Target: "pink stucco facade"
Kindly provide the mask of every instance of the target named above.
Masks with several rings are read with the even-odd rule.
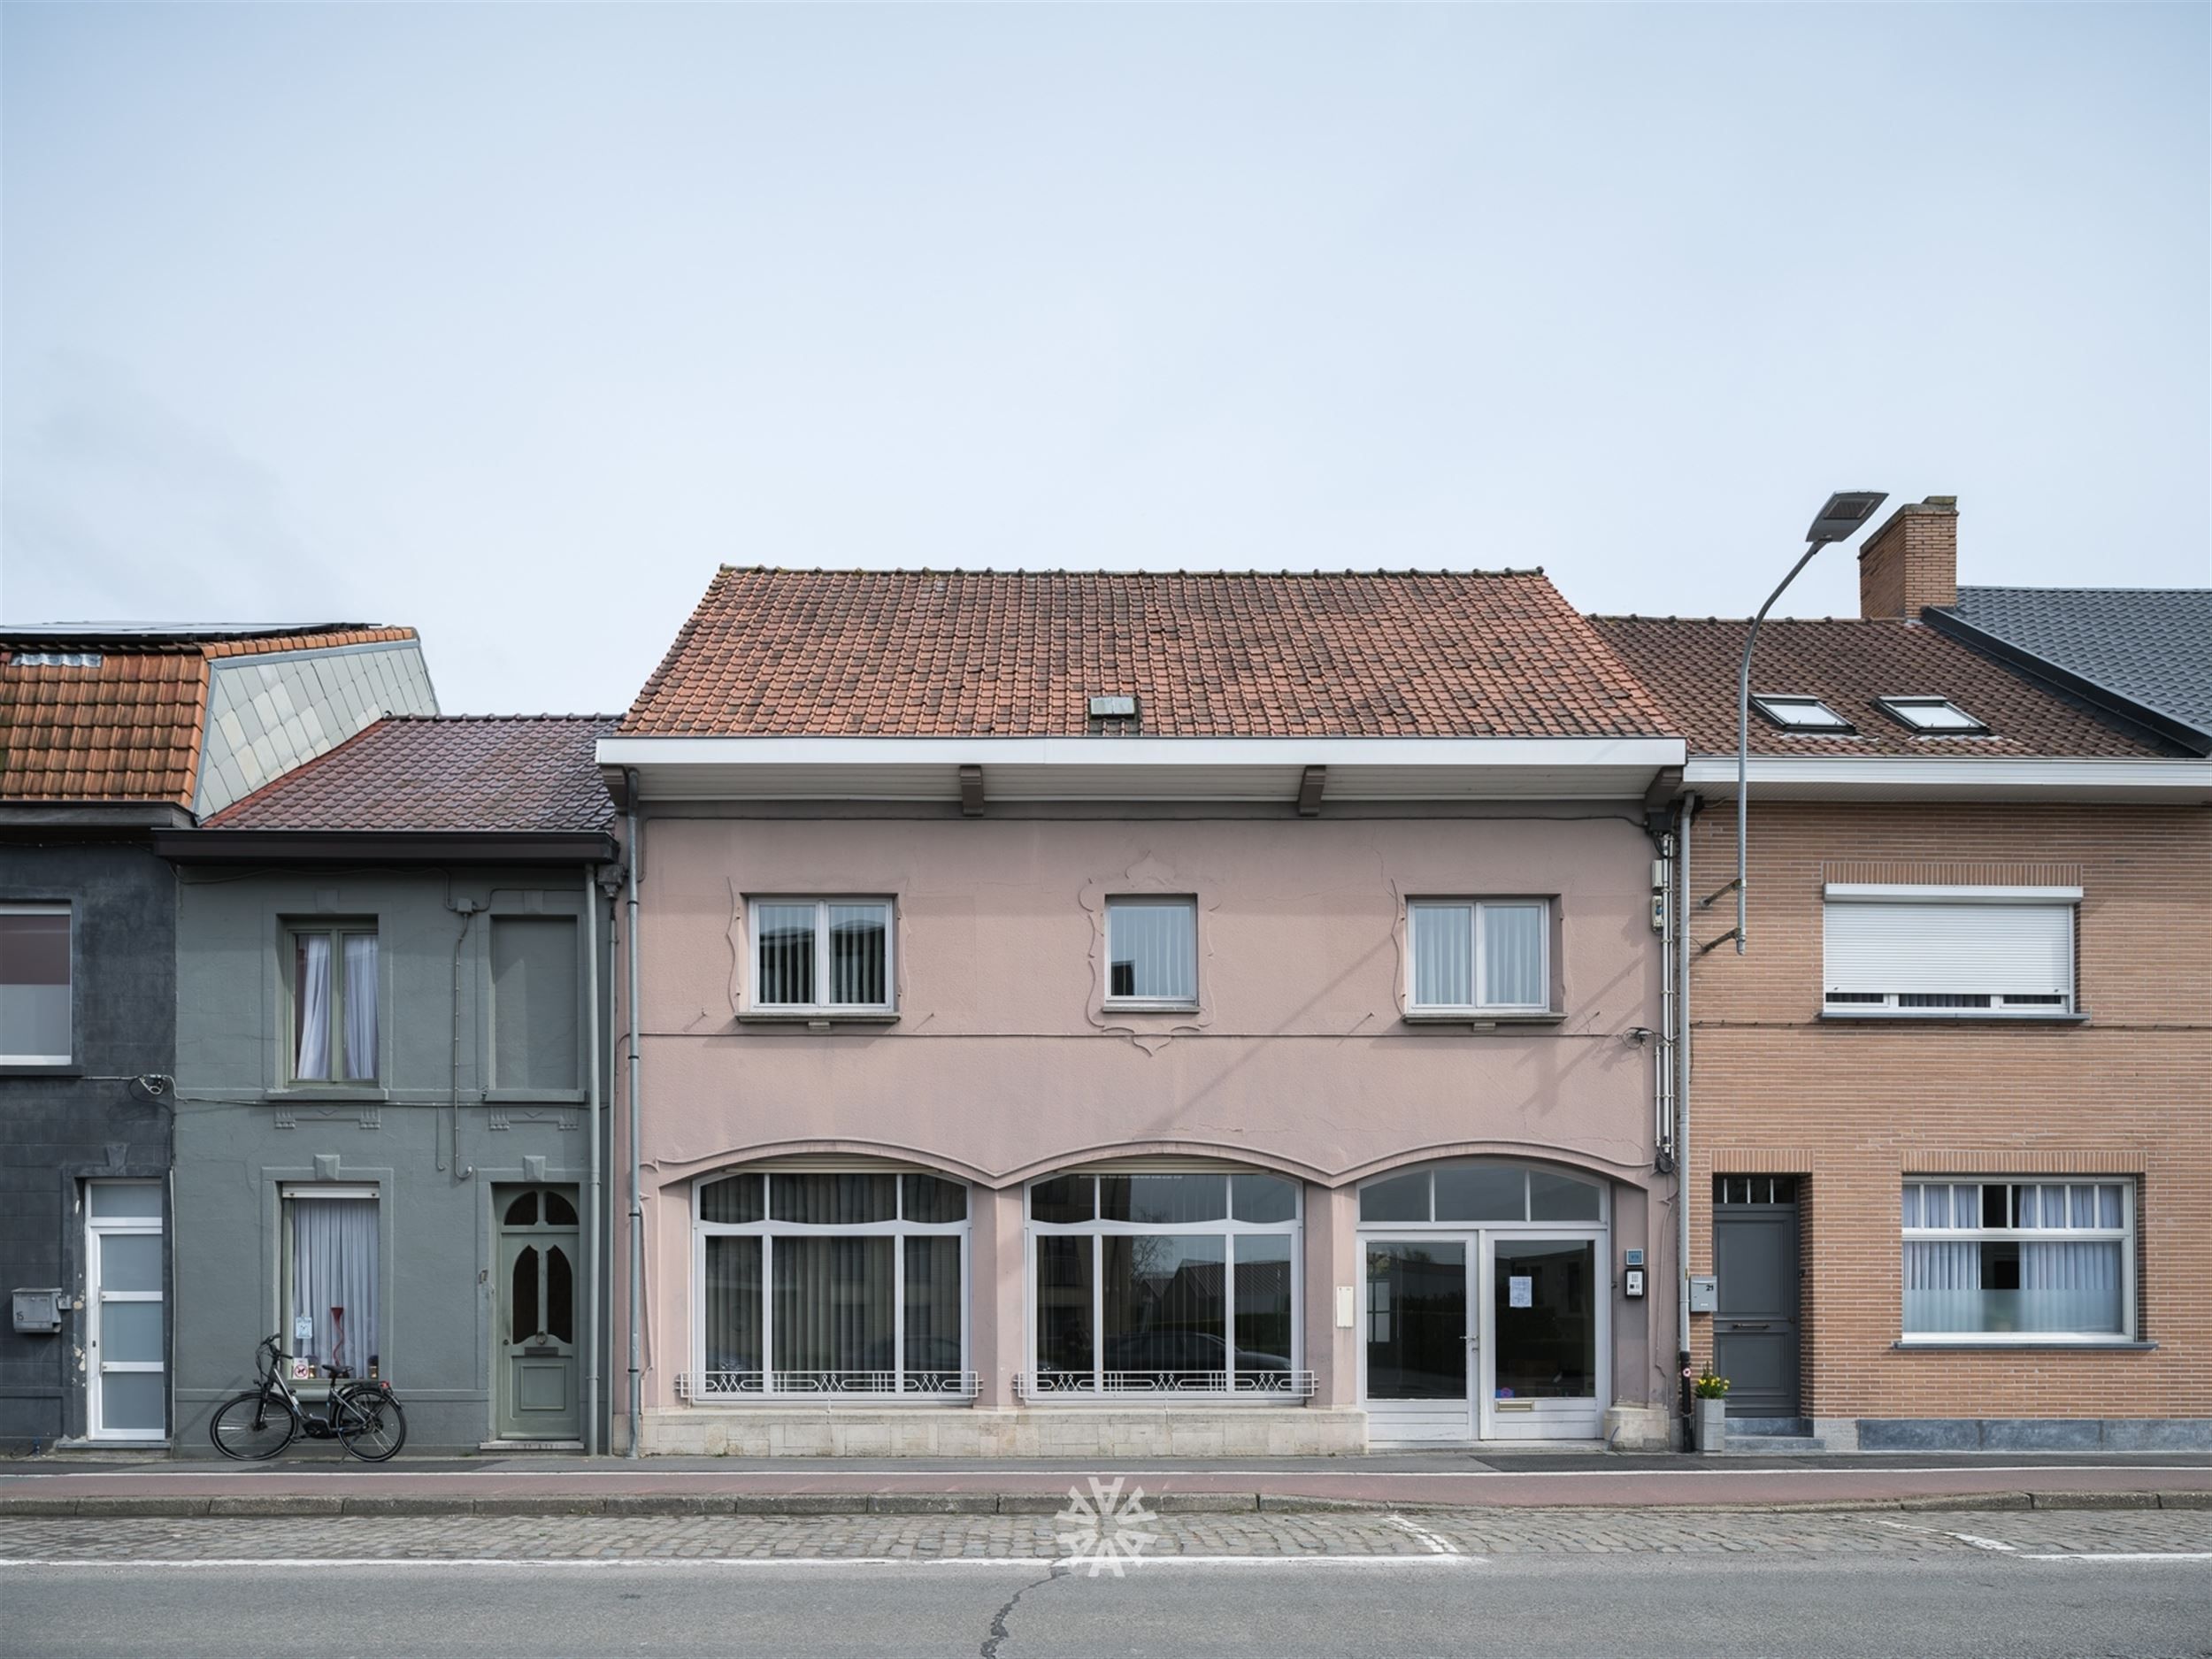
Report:
[[[1663,1432],[1677,1343],[1671,1297],[1623,1295],[1623,1251],[1645,1250],[1654,1286],[1672,1283],[1671,1178],[1655,1175],[1654,1052],[1645,1034],[1660,1029],[1660,949],[1651,923],[1653,847],[1633,802],[1390,810],[1314,818],[1205,808],[1038,807],[965,819],[938,805],[854,811],[650,802],[643,818],[640,895],[645,1446],[675,1450],[813,1451],[1350,1450],[1367,1441],[1357,1304],[1363,1270],[1358,1187],[1379,1174],[1438,1160],[1503,1160],[1570,1171],[1604,1184],[1608,1225],[1595,1256],[1608,1297],[1599,1363],[1609,1425],[1630,1444]],[[763,1160],[878,1158],[970,1183],[968,1360],[979,1384],[972,1404],[761,1402],[743,1410],[687,1401],[678,1379],[695,1363],[698,1292],[693,1192],[699,1178]],[[1029,1402],[1017,1379],[1030,1368],[1027,1183],[1073,1167],[1151,1159],[1222,1164],[1286,1174],[1301,1184],[1299,1363],[1314,1379],[1304,1403]],[[828,1024],[750,1019],[749,899],[797,895],[887,896],[895,905],[895,1022]],[[1551,1018],[1490,1027],[1407,1019],[1407,902],[1436,895],[1540,897],[1551,902]],[[1104,907],[1109,896],[1190,895],[1199,915],[1196,1009],[1130,1014],[1105,1007]]]

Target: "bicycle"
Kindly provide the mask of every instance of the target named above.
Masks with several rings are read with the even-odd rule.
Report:
[[[349,1369],[336,1365],[324,1366],[331,1383],[321,1416],[298,1395],[282,1374],[284,1362],[293,1357],[281,1352],[280,1338],[273,1335],[260,1343],[256,1353],[261,1356],[259,1387],[233,1396],[218,1409],[210,1423],[210,1438],[219,1454],[242,1461],[262,1461],[277,1456],[302,1435],[317,1440],[336,1439],[348,1454],[365,1461],[384,1462],[394,1456],[404,1444],[406,1429],[403,1409],[384,1380],[352,1380]]]

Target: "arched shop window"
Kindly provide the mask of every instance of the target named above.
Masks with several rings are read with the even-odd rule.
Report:
[[[1215,1171],[1068,1172],[1033,1183],[1029,1193],[1034,1370],[1024,1381],[1028,1394],[1055,1395],[1164,1393],[1225,1395],[1295,1396],[1311,1393],[1311,1374],[1300,1369],[1300,1194],[1297,1183],[1269,1173]]]
[[[1604,1220],[1604,1192],[1600,1183],[1562,1171],[1528,1169],[1509,1165],[1476,1164],[1447,1165],[1371,1180],[1360,1190],[1360,1218],[1363,1224],[1555,1223],[1593,1225]]]
[[[967,1397],[975,1392],[975,1376],[967,1368],[966,1297],[969,1202],[965,1185],[914,1171],[746,1171],[703,1182],[696,1188],[695,1325],[699,1351],[685,1390],[693,1400],[841,1394]]]

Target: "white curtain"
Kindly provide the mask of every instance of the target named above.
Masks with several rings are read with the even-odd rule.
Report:
[[[2120,1243],[2109,1241],[2030,1242],[2022,1244],[2023,1329],[2070,1333],[2116,1333],[2124,1329],[2120,1302],[2121,1269]]]
[[[1907,1240],[1904,1246],[1905,1292],[1904,1329],[1912,1333],[1965,1333],[1985,1329],[1981,1276],[1981,1247],[1975,1241]]]
[[[1414,952],[1413,1002],[1417,1005],[1440,1007],[1470,1007],[1474,1002],[1472,910],[1465,905],[1420,904],[1411,911]]]
[[[1503,1007],[1542,1007],[1548,1002],[1548,988],[1543,982],[1544,935],[1548,913],[1544,906],[1530,904],[1485,904],[1480,912],[1484,972],[1483,1003]]]
[[[292,1256],[291,1332],[288,1333],[288,1351],[318,1364],[342,1363],[362,1378],[380,1361],[377,1201],[373,1198],[295,1197],[289,1202]],[[297,1334],[300,1320],[307,1320],[311,1335],[303,1340]]]
[[[344,1015],[347,1077],[368,1080],[377,1076],[378,1015],[377,995],[377,940],[374,934],[348,934],[343,942],[344,988]]]
[[[301,935],[296,941],[296,1019],[298,1038],[294,1076],[302,1080],[327,1080],[329,1073],[331,940],[325,934]]]

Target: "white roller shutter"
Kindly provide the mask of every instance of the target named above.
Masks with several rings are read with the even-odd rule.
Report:
[[[1824,977],[1827,992],[1901,994],[1925,993],[2025,996],[2072,995],[2074,905],[2056,902],[2024,903],[1927,900],[1831,900],[1825,905]]]

